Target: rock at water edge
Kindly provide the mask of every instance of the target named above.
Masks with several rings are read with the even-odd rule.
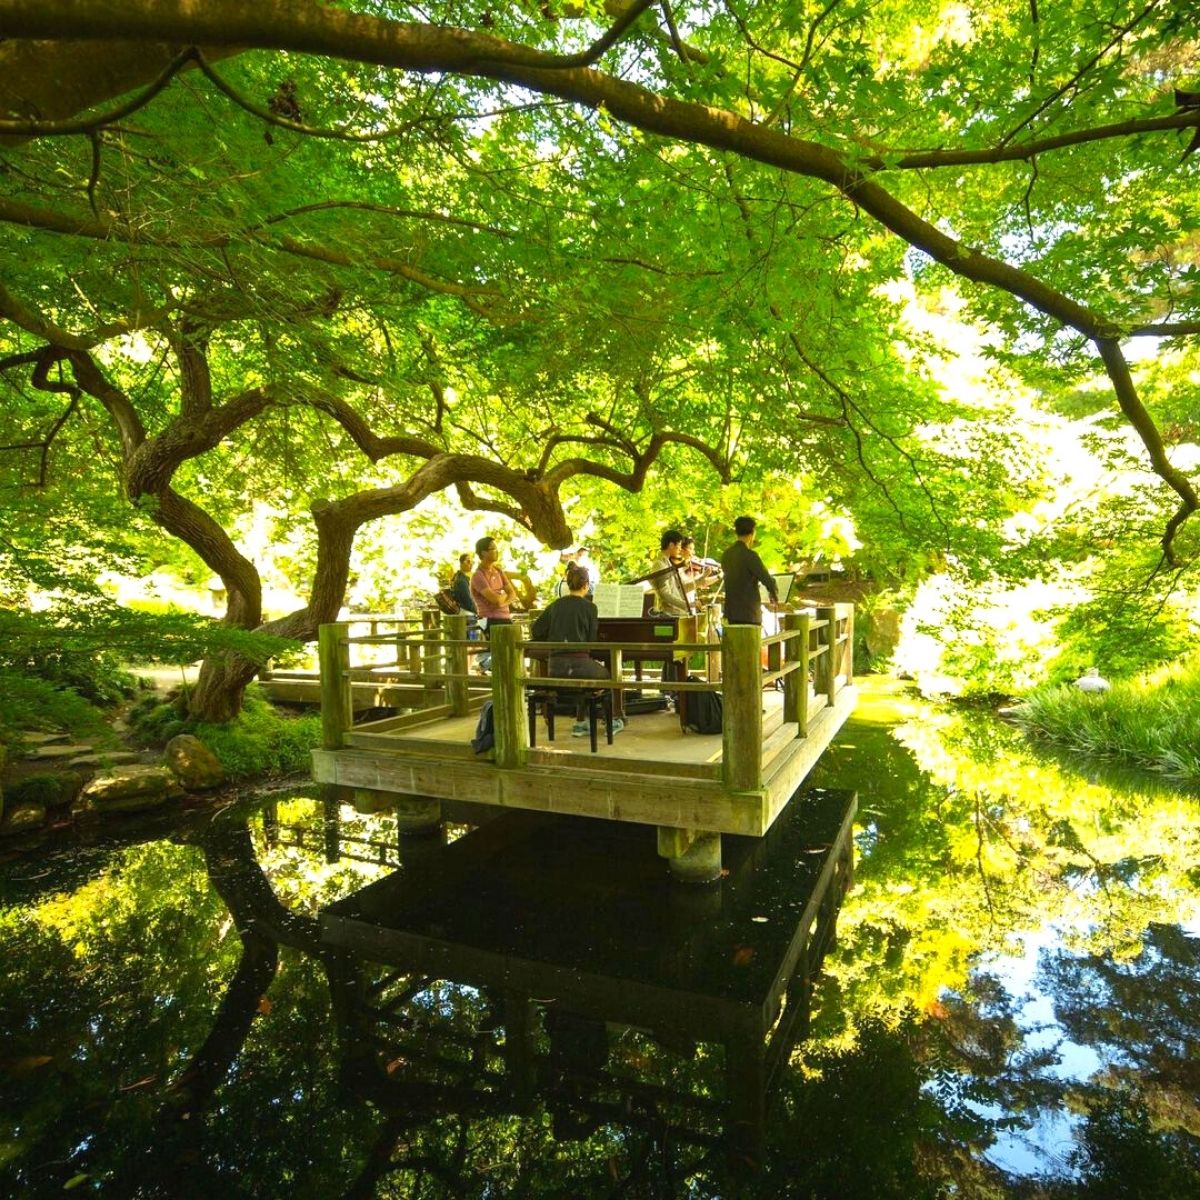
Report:
[[[226,781],[225,769],[213,753],[195,735],[181,734],[170,739],[164,750],[164,758],[167,765],[187,790],[204,790],[219,787]]]

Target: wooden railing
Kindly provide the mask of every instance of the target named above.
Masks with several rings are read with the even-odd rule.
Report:
[[[679,620],[680,639],[673,643],[572,643],[570,648],[605,655],[610,663],[609,679],[560,678],[531,674],[526,667],[527,652],[562,650],[563,643],[526,642],[521,625],[494,625],[488,642],[467,640],[467,614],[444,615],[431,611],[419,624],[397,621],[394,633],[353,637],[348,622],[321,625],[318,642],[324,748],[340,749],[352,722],[351,684],[357,680],[379,680],[383,669],[389,683],[419,684],[423,688],[421,712],[387,722],[392,727],[438,716],[465,717],[485,687],[493,702],[496,765],[502,769],[523,766],[528,756],[526,687],[675,693],[716,692],[723,696],[722,778],[732,790],[754,790],[762,784],[763,687],[783,681],[783,722],[795,725],[795,736],[805,738],[811,720],[852,682],[853,605],[842,604],[784,615],[782,632],[765,638],[757,625],[726,625],[720,642],[697,640],[695,618]],[[699,655],[718,656],[719,671],[707,670],[708,678],[694,681],[631,678],[625,673],[626,657],[665,652],[680,662]],[[387,647],[395,663],[362,668],[351,664],[351,647]],[[470,657],[491,653],[490,681],[469,672]]]

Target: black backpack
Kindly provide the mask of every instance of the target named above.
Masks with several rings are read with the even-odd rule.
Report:
[[[471,742],[473,748],[476,754],[483,754],[494,747],[493,701],[489,699],[484,701],[480,711],[475,734]]]
[[[723,696],[716,692],[697,691],[686,693],[685,708],[687,729],[700,734],[714,734],[723,732]],[[704,682],[699,676],[689,675],[688,682]]]

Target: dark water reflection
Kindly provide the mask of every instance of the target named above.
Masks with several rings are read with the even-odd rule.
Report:
[[[837,828],[835,794],[818,792],[771,847],[733,845],[720,895],[682,897],[662,883],[646,838],[580,836],[573,826],[452,827],[445,841],[401,839],[387,815],[363,816],[298,793],[251,801],[212,820],[199,816],[2,851],[0,907],[0,1195],[225,1196],[469,1196],[1192,1197],[1200,1194],[1200,834],[1196,799],[1132,776],[1117,780],[1024,750],[1013,731],[986,718],[963,719],[887,695],[864,704],[813,782],[858,792],[856,876],[808,1010],[803,951],[820,952],[820,920],[796,939]],[[792,985],[779,1022],[764,1001],[785,968]],[[773,1072],[768,1037],[779,1047],[808,1031]]]

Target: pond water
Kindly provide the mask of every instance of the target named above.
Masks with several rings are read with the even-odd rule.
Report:
[[[0,1195],[328,1197],[1197,1197],[1200,1183],[1200,802],[1143,776],[1108,772],[1034,751],[994,717],[935,710],[884,681],[869,681],[859,710],[767,844],[727,838],[725,880],[694,892],[665,884],[647,832],[517,815],[475,826],[467,809],[437,838],[400,837],[389,814],[366,815],[299,787],[241,799],[222,808],[77,829],[0,847]],[[853,794],[854,882],[839,904],[838,837]],[[782,1017],[766,998],[784,991]],[[837,944],[822,941],[836,916]]]

